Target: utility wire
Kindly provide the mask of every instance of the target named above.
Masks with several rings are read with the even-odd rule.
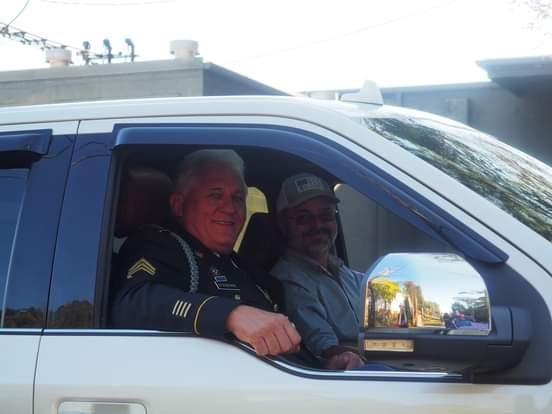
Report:
[[[6,26],[7,27],[8,27],[24,12],[30,2],[30,0],[27,0],[24,6],[23,7],[19,12]]]
[[[285,53],[315,46],[344,38],[353,36],[360,33],[371,30],[376,29],[408,19],[412,17],[430,12],[436,9],[450,6],[458,0],[453,0],[408,14],[387,20],[383,22],[374,24],[325,38],[286,48],[276,50],[262,54],[248,56],[231,61],[227,63],[238,63],[270,57],[274,55]]]
[[[81,52],[82,48],[71,46],[64,43],[59,42],[48,39],[42,36],[37,35],[12,26],[10,29],[10,24],[7,24],[0,22],[0,35],[7,38],[21,42],[22,44],[33,45],[43,49],[47,48],[58,47],[70,49]]]
[[[15,41],[22,43],[24,45],[31,46],[45,50],[60,48],[74,51],[78,56],[79,54],[88,65],[89,59],[89,57],[96,58],[100,58],[104,56],[87,50],[48,39],[42,36],[37,35],[24,31],[13,26],[9,26],[1,22],[0,23],[0,36]]]
[[[67,5],[74,6],[133,6],[152,5],[166,3],[171,3],[177,0],[154,0],[132,1],[125,2],[123,1],[117,2],[101,1],[97,2],[85,1],[56,0],[41,0],[42,2],[47,3]]]

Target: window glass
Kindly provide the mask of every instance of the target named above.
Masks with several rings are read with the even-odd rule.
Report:
[[[434,119],[418,119],[413,117],[389,118],[366,117],[361,120],[366,126],[448,174],[513,216],[552,242],[552,168],[490,136],[460,125],[444,123]]]
[[[251,185],[248,189],[246,223],[234,247],[239,253],[244,272],[251,272],[251,276],[265,276],[263,271],[272,273],[279,283],[270,278],[260,278],[266,282],[263,291],[295,325],[303,338],[313,338],[305,347],[302,353],[284,357],[290,362],[310,368],[328,368],[317,357],[331,347],[330,342],[350,346],[357,351],[359,330],[364,304],[362,283],[366,270],[382,256],[392,252],[438,252],[449,251],[451,247],[433,239],[405,220],[395,215],[374,195],[374,200],[367,198],[375,192],[350,180],[351,185],[344,184],[349,178],[335,175],[330,169],[332,165],[316,164],[295,154],[258,148],[247,148],[240,151],[248,170]],[[269,208],[273,214],[278,192],[285,179],[300,172],[309,172],[325,180],[334,187],[339,201],[337,223],[324,206],[310,204],[307,216],[314,219],[306,221],[295,218],[276,223],[274,215],[267,215]],[[333,253],[325,257],[327,264],[316,265],[318,246],[333,239],[336,235]],[[189,149],[183,145],[181,152],[176,151],[159,162],[166,168],[176,164]],[[118,276],[112,278],[110,287],[111,299],[120,290]],[[287,239],[295,255],[281,260]],[[317,318],[318,309],[323,309],[327,317],[324,322]],[[114,319],[118,308],[113,306],[111,315],[104,320]],[[114,257],[112,269],[118,269],[120,258]],[[321,247],[332,253],[331,242]],[[78,326],[77,322],[65,323],[61,326]],[[124,274],[127,268],[121,268],[115,275]],[[340,258],[345,260],[346,267],[341,266]],[[314,278],[318,281],[315,285],[308,282]],[[149,162],[155,166],[156,159]],[[393,289],[392,294],[401,293]],[[327,343],[324,338],[332,338]]]
[[[15,233],[20,213],[28,170],[24,169],[9,169],[7,170],[0,170],[0,267],[0,298],[2,299],[0,311],[2,316],[1,321],[3,327],[5,316],[3,307],[10,261]],[[9,308],[4,311],[9,314]]]
[[[340,219],[341,229],[346,247],[349,265],[356,270],[364,272],[380,257],[388,253],[409,252],[448,252],[452,249],[447,245],[431,238],[418,229],[360,193],[347,184],[338,184],[335,189],[336,194],[340,201],[338,206]]]

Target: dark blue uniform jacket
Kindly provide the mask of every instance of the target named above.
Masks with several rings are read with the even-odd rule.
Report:
[[[230,312],[241,303],[273,312],[281,292],[279,282],[267,273],[242,269],[237,254],[220,255],[209,250],[192,236],[176,229],[177,225],[171,225],[171,230],[155,226],[146,226],[126,240],[119,253],[116,278],[113,283],[116,292],[112,300],[109,325],[114,328],[160,330],[186,332],[209,337],[221,337],[225,335],[225,321]],[[269,292],[275,297],[274,303]]]

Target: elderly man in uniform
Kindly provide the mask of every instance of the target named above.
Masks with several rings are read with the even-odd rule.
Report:
[[[175,183],[176,191],[170,195],[171,224],[166,228],[145,226],[126,241],[120,252],[122,287],[117,293],[111,309],[111,327],[192,332],[199,336],[222,338],[228,333],[251,345],[259,355],[275,355],[299,350],[300,336],[285,315],[272,312],[274,308],[267,290],[271,278],[259,277],[242,269],[238,258],[233,252],[233,246],[245,222],[245,202],[247,190],[243,176],[243,160],[232,150],[199,150],[187,156],[180,166]]]
[[[331,253],[333,248],[337,233],[336,210],[338,200],[329,185],[322,179],[311,174],[304,173],[290,177],[284,181],[277,199],[278,222],[287,244],[285,253],[270,272],[284,283],[285,306],[290,318],[296,325],[306,347],[324,362],[326,367],[332,369],[353,369],[365,367],[364,362],[353,346],[349,347],[347,343],[356,344],[359,328],[360,298],[362,275],[346,267],[340,259]]]

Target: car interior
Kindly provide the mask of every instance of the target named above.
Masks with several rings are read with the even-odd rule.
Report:
[[[246,224],[234,248],[249,268],[269,272],[283,250],[283,242],[273,213],[278,192],[284,179],[297,173],[310,172],[324,179],[335,188],[336,193],[341,199],[339,206],[341,212],[338,216],[339,232],[335,244],[335,253],[350,267],[363,271],[379,256],[389,251],[410,250],[437,249],[444,251],[448,247],[437,243],[415,228],[377,205],[318,166],[295,155],[281,151],[246,147],[234,148],[245,162],[245,176],[249,189]],[[125,153],[118,172],[118,192],[113,242],[113,252],[108,296],[111,297],[118,288],[117,252],[124,241],[132,232],[147,224],[163,225],[169,217],[168,197],[172,189],[172,178],[179,162],[187,154],[201,148],[193,146],[169,146],[149,147],[146,152],[136,148]],[[342,212],[354,214],[362,204],[370,214],[360,220],[378,222],[381,234],[385,235],[384,240],[374,243],[373,234],[354,234],[362,231],[362,224]],[[371,246],[372,251],[369,255],[362,249],[358,250],[361,245]],[[348,246],[357,253],[352,261],[347,253]],[[382,230],[382,223],[396,223]],[[301,361],[308,360],[311,366],[315,364],[308,356]],[[344,236],[349,231],[352,235],[347,241]],[[378,244],[377,249],[372,246]]]

